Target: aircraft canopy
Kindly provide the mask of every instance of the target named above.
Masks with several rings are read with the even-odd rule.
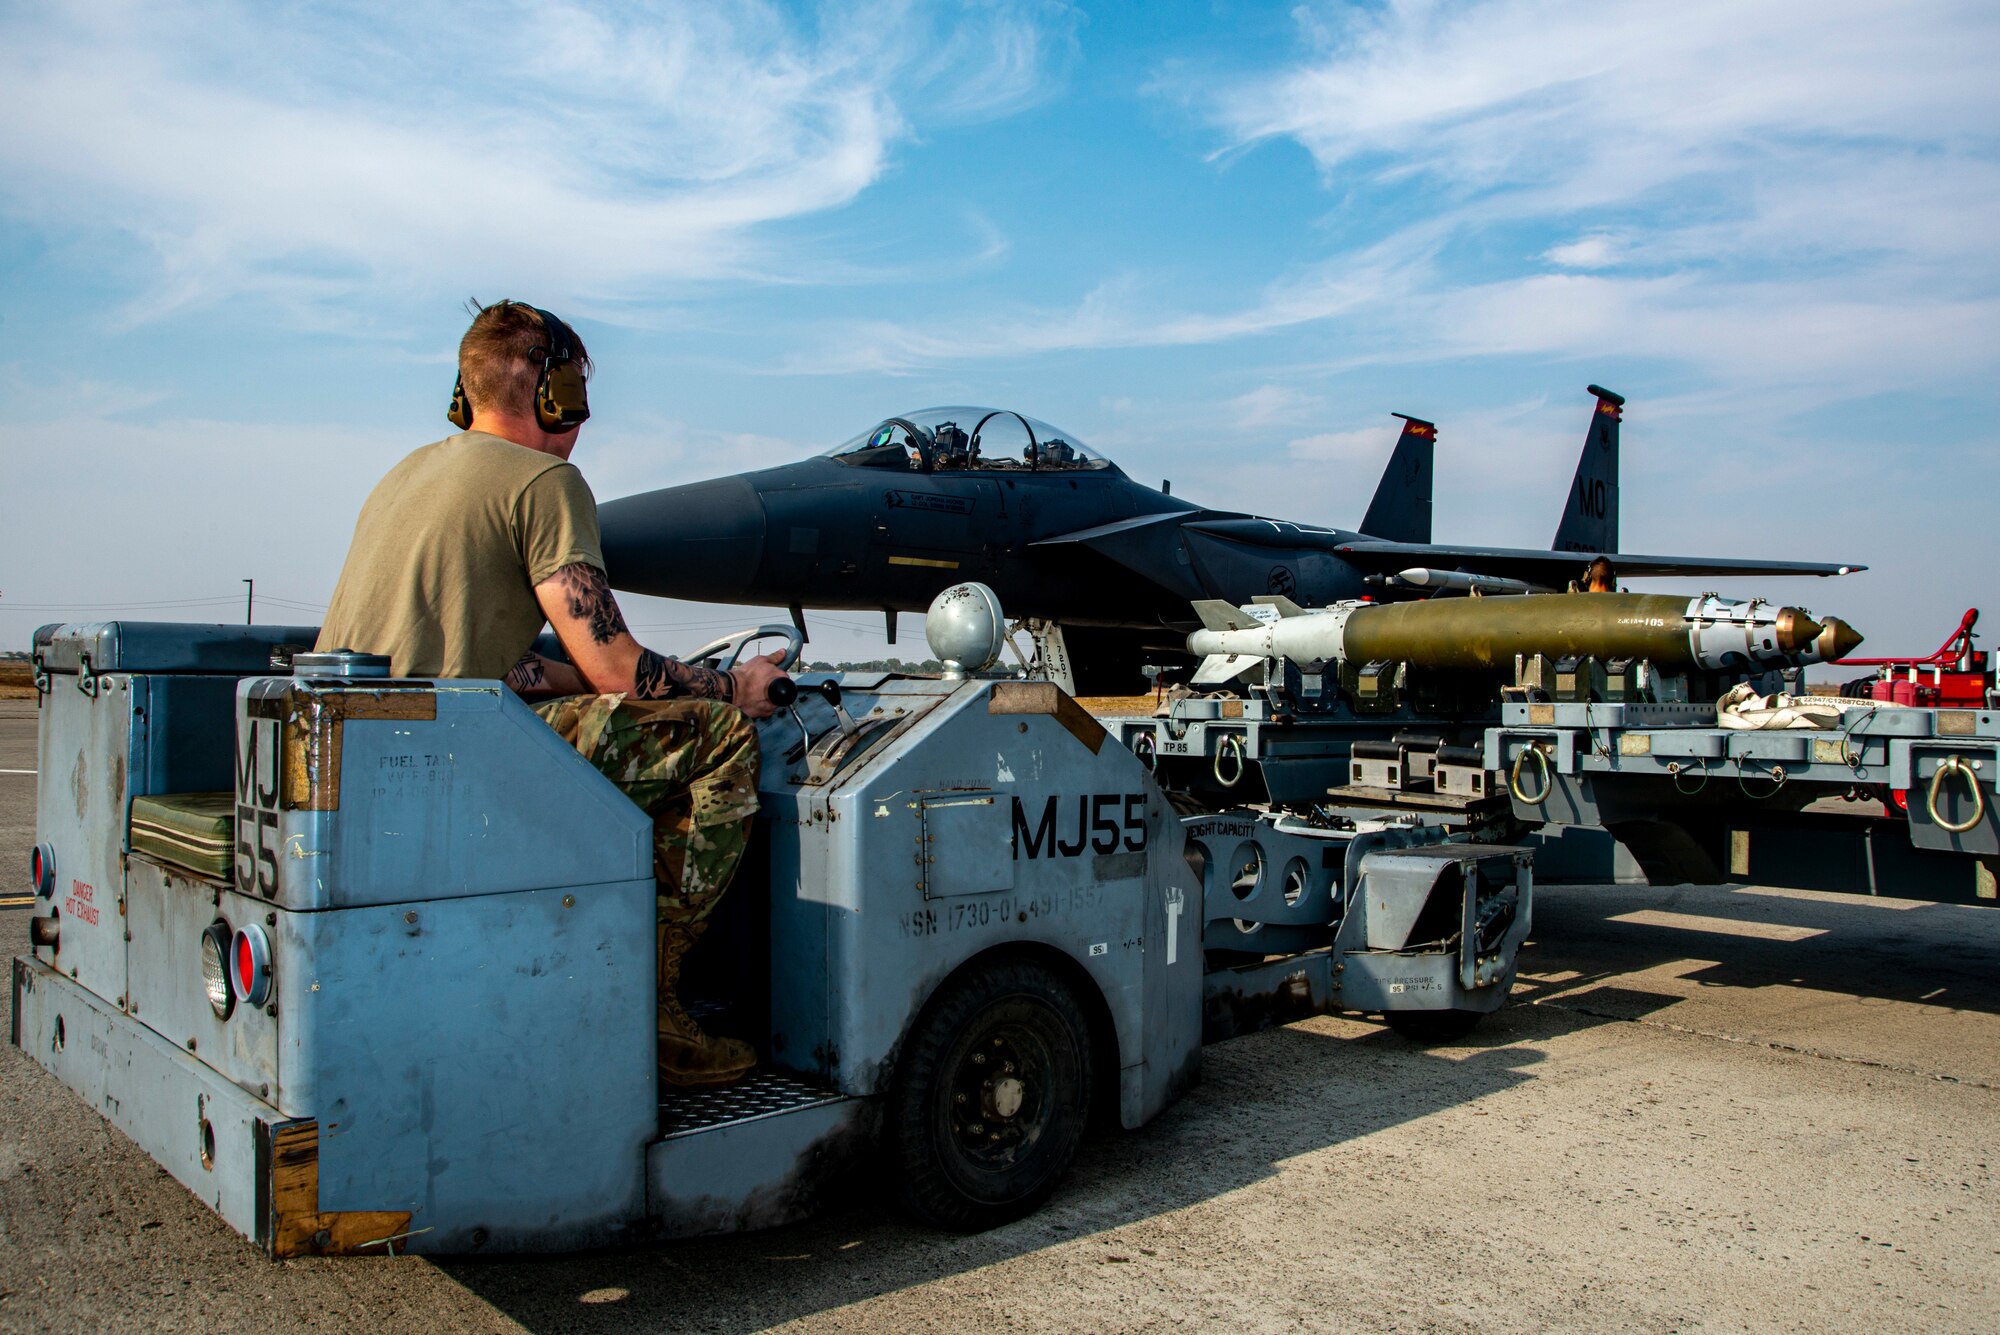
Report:
[[[876,426],[827,452],[827,456],[850,466],[929,472],[960,471],[1070,471],[1104,469],[1110,463],[1065,431],[1009,410],[970,406],[946,406],[918,410],[885,419]]]

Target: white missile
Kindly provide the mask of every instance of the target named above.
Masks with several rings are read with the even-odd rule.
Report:
[[[1423,567],[1413,567],[1399,572],[1395,577],[1398,582],[1416,587],[1440,590],[1478,591],[1484,594],[1520,594],[1552,591],[1545,587],[1510,578],[1460,571],[1446,571]]]

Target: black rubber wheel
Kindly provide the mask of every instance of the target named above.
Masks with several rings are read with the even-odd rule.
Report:
[[[1016,961],[978,969],[948,984],[917,1023],[905,1044],[887,1109],[890,1150],[905,1207],[926,1222],[951,1231],[979,1232],[1028,1214],[1050,1195],[1074,1157],[1090,1111],[1091,1049],[1087,1024],[1070,986],[1038,964]]]
[[[1423,1044],[1436,1044],[1452,1042],[1469,1036],[1485,1016],[1485,1012],[1456,1009],[1426,1011],[1386,1011],[1384,1018],[1390,1028],[1410,1041]]]

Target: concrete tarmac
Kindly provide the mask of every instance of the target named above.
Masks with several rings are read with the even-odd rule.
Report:
[[[1544,890],[1516,999],[1463,1044],[1424,1050],[1362,1019],[1326,1017],[1209,1048],[1202,1085],[1145,1130],[1093,1138],[1055,1201],[1027,1220],[977,1237],[941,1236],[901,1222],[870,1188],[812,1222],[755,1235],[566,1257],[268,1262],[25,1054],[0,1046],[0,1329],[80,1331],[662,1332],[1149,1331],[1990,1331],[2000,1326],[2000,912],[1749,888]],[[19,895],[32,838],[33,776],[0,773],[0,892]],[[33,704],[0,703],[0,770],[34,769]],[[25,948],[25,911],[0,907],[0,946]]]

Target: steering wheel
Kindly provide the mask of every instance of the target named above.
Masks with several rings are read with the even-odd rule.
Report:
[[[786,641],[785,656],[779,667],[787,673],[794,668],[802,656],[804,636],[797,626],[787,623],[763,625],[742,630],[708,644],[681,659],[682,663],[696,663],[728,653],[721,666],[726,672],[740,661],[745,647],[758,640],[773,637],[783,637]],[[773,705],[781,709],[788,707],[797,698],[798,686],[790,677],[774,679],[768,687],[767,697]]]
[[[892,417],[883,420],[875,429],[878,433],[883,427],[894,426],[903,428],[921,458],[923,472],[935,471],[935,449],[933,440],[923,429],[907,419],[899,417]]]
[[[738,631],[679,658],[680,662],[695,663],[720,656],[726,652],[729,656],[720,665],[724,671],[734,667],[741,659],[745,647],[761,638],[782,637],[786,639],[786,655],[780,666],[788,673],[802,657],[804,636],[794,624],[764,624]]]
[[[979,419],[971,434],[969,457],[976,461],[979,456],[980,433],[984,426],[996,416],[1005,415],[1011,416],[1020,422],[1027,434],[1030,448],[1028,456],[1031,469],[1039,469],[1039,450],[1033,429],[1022,415],[1012,410],[1000,409],[989,412]]]

